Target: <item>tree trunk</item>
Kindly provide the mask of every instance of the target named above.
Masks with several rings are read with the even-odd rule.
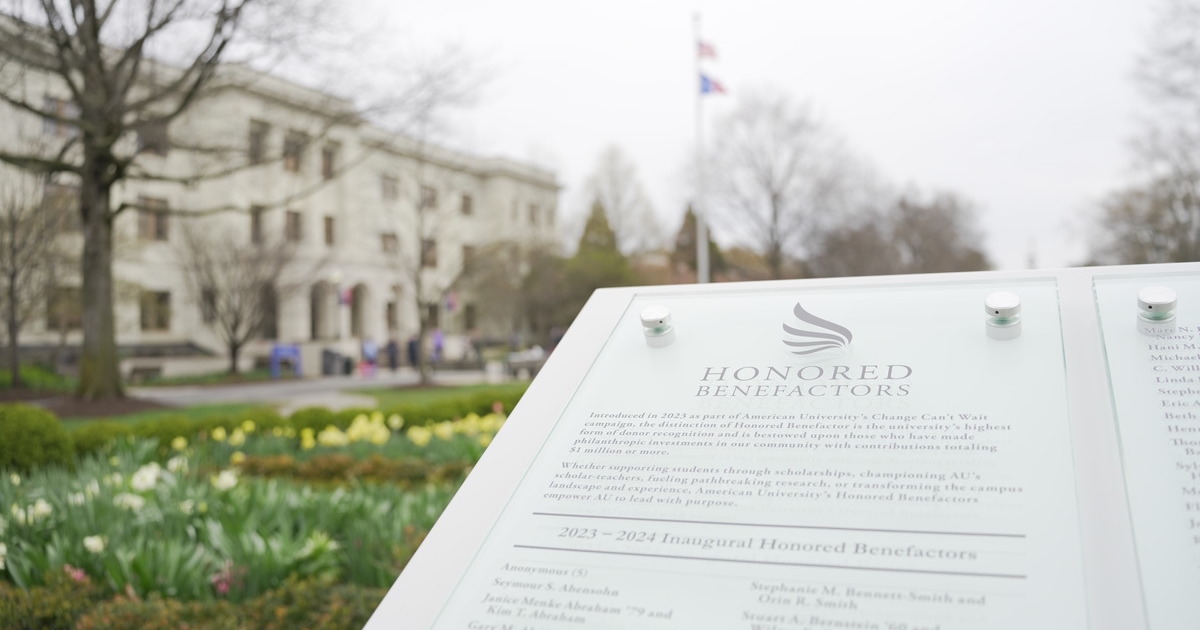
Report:
[[[18,308],[18,293],[14,273],[9,273],[7,292],[7,326],[8,360],[11,377],[11,385],[14,389],[21,387],[23,383],[19,369],[20,365],[18,339],[19,335]],[[16,237],[10,234],[10,238]]]
[[[432,358],[429,353],[425,350],[429,335],[429,324],[427,319],[427,315],[423,314],[419,317],[419,324],[417,354],[418,362],[419,384],[423,386],[427,386],[433,384],[433,371]]]
[[[239,360],[242,344],[232,341],[228,344],[229,356],[229,364],[228,373],[231,375],[237,375],[239,372]]]
[[[89,166],[81,183],[81,211],[86,232],[82,260],[82,298],[86,316],[83,322],[83,338],[81,351],[78,396],[85,400],[120,398],[124,397],[115,332],[112,228],[113,218],[110,208],[111,185],[104,183],[106,166],[85,158]]]

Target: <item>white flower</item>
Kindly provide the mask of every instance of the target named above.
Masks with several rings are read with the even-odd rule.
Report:
[[[182,512],[187,515],[190,515],[194,513],[196,505],[194,499],[187,499],[179,503],[179,507]]]
[[[25,509],[14,504],[10,509],[14,519],[14,521],[21,525],[27,524],[27,515]]]
[[[231,489],[237,485],[237,478],[236,473],[232,470],[223,470],[217,475],[211,478],[211,482],[214,488],[223,491]]]
[[[94,554],[99,554],[103,552],[106,546],[104,538],[98,535],[94,535],[92,536],[86,536],[83,540],[83,545],[86,550]]]
[[[119,486],[123,484],[124,480],[123,476],[120,472],[115,472],[103,478],[105,485],[112,486]]]
[[[145,499],[139,495],[128,493],[120,493],[114,497],[113,502],[117,507],[121,507],[129,510],[135,512],[139,511],[145,504]]]
[[[84,493],[89,497],[94,497],[98,495],[100,491],[100,486],[98,480],[93,479],[88,482],[85,488]]]
[[[52,506],[44,499],[39,498],[29,510],[29,515],[30,521],[34,521],[41,520],[48,517],[52,514],[53,510]]]
[[[181,456],[175,456],[168,460],[167,465],[168,470],[173,473],[179,473],[186,472],[188,468],[188,461],[186,456],[179,455]]]
[[[73,506],[81,506],[85,504],[87,498],[83,492],[76,492],[68,495],[67,499],[69,504]]]
[[[19,474],[15,473],[10,473],[10,476],[9,476],[11,484],[15,486],[19,486],[21,482],[21,478]]]
[[[7,547],[5,543],[0,543],[0,570],[4,570],[6,566]]]
[[[139,468],[131,477],[130,484],[133,490],[140,492],[148,491],[154,488],[161,473],[161,466],[156,462],[151,462]]]
[[[299,553],[299,557],[306,558],[319,552],[322,553],[336,551],[339,547],[338,543],[323,531],[314,531],[306,540],[305,544]]]

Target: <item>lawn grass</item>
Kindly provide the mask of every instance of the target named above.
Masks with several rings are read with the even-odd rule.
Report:
[[[480,391],[523,392],[529,385],[529,381],[516,381],[496,384],[483,384],[449,387],[418,387],[355,389],[350,392],[375,397],[380,408],[426,405],[456,398]]]
[[[193,385],[217,385],[264,382],[272,380],[270,369],[263,368],[232,374],[224,371],[190,375],[166,377],[152,377],[137,385],[143,387]],[[281,377],[286,380],[295,377],[290,370],[282,370]]]
[[[150,410],[117,416],[105,417],[73,418],[63,418],[62,423],[69,432],[90,422],[99,421],[126,423],[134,423],[168,417],[185,417],[191,419],[203,419],[218,416],[225,416],[237,414],[252,410],[271,407],[259,404],[243,403],[226,403],[222,404]]]

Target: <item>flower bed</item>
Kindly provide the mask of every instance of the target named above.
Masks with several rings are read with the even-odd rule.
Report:
[[[312,584],[337,585],[352,614],[341,621],[360,625],[373,607],[362,604],[363,596],[375,603],[399,573],[504,420],[503,414],[475,415],[408,427],[398,414],[360,413],[346,423],[318,428],[248,419],[166,439],[161,435],[119,437],[67,466],[56,465],[0,473],[0,627],[58,627],[15,602],[57,601],[64,584],[80,589],[89,604],[71,614],[70,627],[122,627],[119,623],[153,624],[137,615],[148,615],[166,627],[203,627],[189,621],[194,601],[221,606],[239,620],[225,627],[268,627],[241,608],[266,598],[280,598],[279,589],[303,589]],[[334,627],[311,621],[302,622],[308,627]],[[286,605],[278,613],[290,619]]]

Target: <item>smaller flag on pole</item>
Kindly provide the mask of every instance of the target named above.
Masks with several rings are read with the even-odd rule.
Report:
[[[699,58],[716,58],[716,54],[715,47],[710,43],[702,41],[697,41],[697,54]]]
[[[722,94],[726,93],[725,87],[720,83],[714,80],[701,72],[700,77],[700,94]]]

